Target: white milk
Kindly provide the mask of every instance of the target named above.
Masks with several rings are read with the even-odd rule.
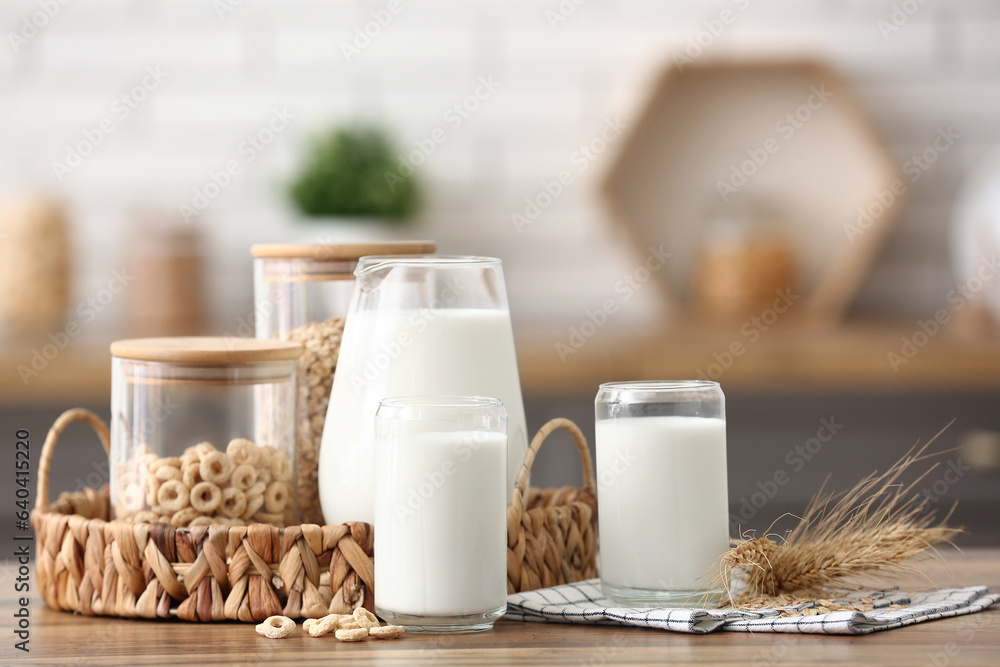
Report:
[[[452,432],[417,435],[393,441],[383,438],[376,443],[378,460],[375,545],[375,587],[377,608],[405,615],[446,617],[490,612],[504,607],[506,600],[506,436],[493,433]]]
[[[696,590],[708,584],[710,577],[705,576],[728,547],[728,501],[725,422],[720,419],[672,416],[651,416],[601,420],[596,423],[597,466],[599,497],[599,527],[602,582],[615,587],[654,590]]]
[[[352,314],[345,329],[330,399],[319,462],[319,491],[325,520],[329,525],[349,521],[374,522],[374,416],[380,400],[387,397],[445,395],[452,396],[478,395],[501,399],[508,414],[509,447],[507,469],[508,499],[527,447],[526,427],[509,311],[494,309],[425,309],[421,310],[361,311]]]

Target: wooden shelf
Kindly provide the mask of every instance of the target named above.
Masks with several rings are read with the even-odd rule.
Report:
[[[593,395],[601,381],[636,379],[688,379],[700,376],[719,380],[727,391],[985,391],[1000,390],[1000,337],[964,339],[946,331],[930,339],[913,357],[893,370],[888,353],[900,353],[902,337],[914,337],[915,324],[853,324],[829,330],[774,329],[761,333],[757,340],[733,330],[683,329],[653,334],[601,330],[577,348],[570,347],[568,329],[521,332],[517,342],[521,380],[527,396]],[[62,351],[25,384],[19,375],[18,364],[30,365],[32,344],[10,342],[0,352],[0,404],[7,407],[105,405],[110,400],[110,354],[106,342],[81,343]]]

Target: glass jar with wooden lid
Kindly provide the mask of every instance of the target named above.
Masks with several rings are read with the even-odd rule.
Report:
[[[298,363],[299,370],[297,431],[299,460],[294,479],[303,522],[323,524],[317,482],[318,458],[327,409],[345,318],[354,288],[354,272],[361,257],[371,255],[421,255],[435,252],[435,243],[428,241],[398,241],[394,242],[335,244],[260,244],[252,246],[255,302],[253,324],[257,339],[278,339],[301,343],[305,350]]]
[[[165,522],[176,526],[268,524],[283,526],[299,522],[293,479],[296,460],[295,415],[296,364],[303,346],[291,342],[219,337],[176,337],[121,340],[112,344],[111,499],[115,518],[140,522]]]

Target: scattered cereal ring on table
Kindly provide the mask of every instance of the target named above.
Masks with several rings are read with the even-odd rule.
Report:
[[[318,619],[309,619],[304,624],[304,629],[313,637],[318,637],[323,636],[340,628],[340,614],[331,614]]]
[[[373,627],[368,630],[370,636],[377,639],[391,639],[400,637],[405,631],[404,626],[394,625],[388,625],[381,627]]]
[[[279,639],[289,636],[295,630],[295,623],[290,617],[280,616],[271,616],[261,623],[257,625],[255,629],[257,633],[270,639]]]
[[[375,628],[379,626],[378,618],[369,610],[363,607],[359,607],[353,611],[353,618],[360,628],[361,627],[367,629]]]
[[[369,635],[369,630],[365,628],[347,629],[342,628],[335,631],[335,638],[344,642],[357,642],[362,641]]]

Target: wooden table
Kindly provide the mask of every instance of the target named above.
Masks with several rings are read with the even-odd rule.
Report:
[[[249,625],[138,621],[76,616],[47,609],[37,597],[31,602],[30,654],[14,650],[11,632],[4,630],[0,658],[3,664],[32,665],[76,664],[115,665],[299,665],[362,664],[389,665],[566,665],[705,664],[760,665],[821,663],[825,664],[933,666],[952,665],[996,665],[1000,659],[1000,609],[857,637],[731,633],[688,635],[634,628],[592,627],[500,621],[492,632],[470,635],[428,636],[407,635],[396,641],[343,644],[331,636],[315,639],[298,630],[292,637],[278,641],[260,638]],[[981,549],[947,553],[946,563],[930,563],[924,570],[940,586],[986,584],[995,590],[1000,586],[1000,549]],[[15,608],[13,585],[9,564],[0,604],[0,616],[8,628]],[[928,588],[927,580],[915,579],[908,583],[916,588]]]

